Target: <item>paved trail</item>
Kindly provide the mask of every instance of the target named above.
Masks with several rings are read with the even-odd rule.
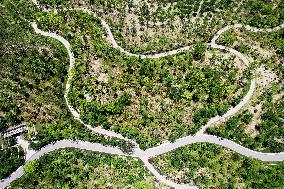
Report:
[[[41,150],[34,153],[27,159],[26,160],[25,164],[31,161],[38,159],[44,155],[49,153],[50,152],[58,149],[71,148],[75,148],[97,152],[105,153],[115,155],[124,156],[128,156],[136,158],[140,158],[144,163],[145,165],[155,176],[157,178],[162,182],[169,185],[170,186],[180,188],[197,188],[193,186],[182,185],[172,182],[168,180],[163,176],[158,173],[153,166],[149,163],[148,159],[150,159],[145,155],[145,151],[137,151],[132,154],[126,154],[119,149],[115,147],[112,147],[104,146],[98,143],[93,143],[82,141],[78,141],[64,140],[62,141],[58,141],[54,144],[50,144],[42,148]],[[10,184],[12,182],[18,178],[20,178],[24,173],[24,166],[21,166],[8,178],[5,179],[0,182],[0,188],[4,188]]]
[[[78,120],[88,128],[94,132],[101,134],[106,135],[110,137],[114,137],[125,140],[130,141],[130,140],[124,137],[120,134],[118,134],[114,132],[103,129],[97,127],[95,128],[89,125],[84,123],[80,118],[80,114],[75,109],[69,102],[68,98],[68,94],[70,90],[71,80],[72,82],[72,76],[71,72],[73,69],[75,64],[75,60],[74,55],[71,51],[71,46],[69,42],[62,37],[54,33],[49,32],[45,32],[39,29],[38,28],[36,24],[37,23],[32,23],[32,27],[33,27],[35,32],[43,36],[50,37],[59,41],[64,45],[67,50],[69,58],[69,66],[67,82],[65,91],[64,96],[66,103],[70,111],[75,119]]]
[[[58,141],[54,144],[50,144],[44,147],[38,152],[32,151],[27,158],[25,163],[38,159],[42,156],[50,152],[58,149],[69,148],[76,148],[84,150],[89,150],[91,151],[123,156],[128,156],[141,159],[144,163],[148,170],[161,182],[169,186],[176,188],[191,188],[196,188],[195,186],[191,186],[183,184],[178,184],[166,179],[164,176],[160,175],[153,165],[149,163],[149,159],[156,156],[172,151],[180,147],[190,144],[201,142],[207,142],[217,144],[231,149],[239,153],[248,157],[253,157],[259,159],[263,161],[284,161],[284,153],[274,154],[257,152],[243,147],[231,141],[226,139],[222,139],[215,136],[209,135],[200,135],[198,136],[190,136],[183,138],[179,139],[174,143],[167,143],[144,151],[140,150],[136,151],[132,154],[127,154],[123,152],[118,148],[114,147],[104,146],[98,143],[94,143],[83,141],[74,141],[68,140]],[[4,188],[12,182],[23,175],[24,171],[23,166],[21,166],[8,178],[5,179],[0,182],[0,188]],[[26,144],[24,148],[26,149]]]
[[[230,140],[221,138],[213,135],[209,135],[203,134],[201,135],[189,136],[178,139],[173,143],[166,143],[156,147],[145,150],[145,155],[147,155],[147,157],[152,157],[160,155],[169,152],[186,145],[202,142],[210,143],[219,145],[230,149],[234,151],[247,157],[252,157],[258,160],[271,162],[272,161],[283,161],[284,159],[284,153],[264,153],[251,150],[240,145]]]
[[[132,155],[123,153],[120,149],[113,147],[108,147],[97,143],[93,143],[82,141],[71,141],[67,140],[63,141],[58,141],[54,144],[50,144],[43,148],[39,151],[35,152],[27,158],[26,163],[39,158],[43,155],[57,149],[71,147],[116,155],[129,156],[141,159],[150,172],[161,182],[175,188],[195,188],[197,187],[182,184],[178,184],[168,180],[164,176],[160,175],[156,169],[148,162],[149,158],[154,157],[169,152],[186,145],[201,142],[208,142],[226,147],[238,153],[248,157],[252,157],[264,161],[284,161],[284,153],[263,153],[254,151],[246,148],[230,140],[218,138],[217,136],[207,135],[202,133],[212,124],[222,120],[237,113],[250,99],[255,89],[255,79],[252,80],[250,88],[247,94],[243,99],[236,107],[232,108],[225,114],[222,117],[218,116],[213,118],[204,126],[201,129],[195,136],[188,136],[179,139],[173,143],[166,143],[156,147],[148,149],[144,151],[139,148],[135,141],[128,139],[117,133],[103,129],[98,128],[94,128],[90,125],[84,123],[80,118],[80,114],[72,107],[68,101],[68,95],[72,78],[71,72],[75,63],[75,59],[73,54],[71,51],[69,42],[62,37],[54,33],[49,32],[45,32],[39,29],[35,23],[31,23],[35,32],[43,36],[50,37],[59,41],[64,45],[68,53],[70,64],[68,75],[68,79],[64,96],[69,109],[73,116],[92,131],[112,137],[116,137],[128,141],[133,142],[136,146]],[[237,25],[227,26],[217,32],[210,44],[212,48],[214,48],[226,50],[236,55],[247,65],[249,65],[249,60],[241,53],[233,49],[227,48],[225,46],[217,45],[216,40],[225,32],[230,29],[244,27],[244,28],[253,32],[271,32],[279,29],[284,28],[284,24],[272,29],[258,29],[253,27],[236,24]],[[191,49],[190,46],[185,47],[175,50],[162,53],[146,55],[134,54],[127,51],[117,44],[113,36],[110,28],[105,21],[101,20],[102,25],[106,30],[108,34],[108,38],[113,47],[118,49],[128,55],[143,58],[159,58],[180,53]],[[0,187],[3,188],[7,186],[13,181],[20,177],[25,173],[22,165],[21,167],[8,178],[1,181],[0,183]],[[82,11],[92,14],[94,13],[84,8],[76,9]],[[40,8],[37,0],[32,1]]]

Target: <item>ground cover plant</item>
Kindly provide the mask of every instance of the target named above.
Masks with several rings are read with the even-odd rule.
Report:
[[[142,162],[136,159],[105,154],[69,148],[70,149],[58,150],[54,151],[46,155],[35,161],[28,163],[25,167],[25,174],[20,178],[11,184],[11,188],[86,188],[147,188],[151,189],[158,188],[164,188],[163,185],[155,182],[154,179],[144,166]]]
[[[0,138],[0,180],[1,180],[7,177],[12,174],[15,170],[23,164],[25,159],[25,156],[23,148],[19,146],[15,146],[16,142],[14,138],[10,137],[4,139]]]
[[[156,157],[152,160],[156,168],[163,174],[172,180],[179,183],[192,183],[201,188],[282,188],[284,181],[283,173],[284,163],[282,162],[274,164],[275,163],[262,163],[261,161],[244,157],[232,151],[214,144],[202,143],[197,143],[183,147],[182,147],[174,151]]]

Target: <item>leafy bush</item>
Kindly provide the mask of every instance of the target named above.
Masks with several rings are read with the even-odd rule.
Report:
[[[181,183],[193,183],[201,188],[236,188],[241,185],[245,188],[281,188],[283,184],[284,172],[283,174],[284,163],[280,162],[275,165],[270,165],[255,159],[247,158],[232,151],[214,144],[204,143],[197,143],[179,148],[174,151],[156,157],[152,160],[156,168],[162,173],[167,176],[172,180]],[[171,174],[174,172],[179,172],[179,177],[175,174]]]
[[[1,149],[0,152],[0,180],[1,180],[7,177],[13,173],[15,171],[23,164],[25,160],[25,156],[24,151],[21,147],[7,147],[9,148]]]

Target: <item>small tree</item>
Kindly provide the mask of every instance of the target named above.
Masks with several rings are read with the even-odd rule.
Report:
[[[199,60],[203,59],[205,55],[206,47],[203,45],[205,44],[199,43],[195,44],[194,47],[193,56],[194,60]]]

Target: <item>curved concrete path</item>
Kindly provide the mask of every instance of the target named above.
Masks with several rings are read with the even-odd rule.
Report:
[[[143,151],[136,144],[136,146],[132,155],[125,154],[118,148],[102,146],[101,144],[78,141],[59,141],[53,144],[48,145],[32,155],[26,162],[37,159],[43,155],[48,153],[51,151],[61,148],[73,147],[88,150],[120,155],[136,157],[141,159],[149,170],[159,181],[176,188],[196,188],[195,186],[191,186],[175,183],[166,179],[164,176],[160,175],[157,171],[149,162],[149,158],[171,151],[183,146],[199,142],[207,142],[220,145],[226,147],[243,155],[248,157],[252,157],[264,161],[284,161],[284,153],[263,153],[254,151],[241,146],[232,141],[226,139],[222,139],[215,136],[202,134],[204,130],[212,124],[225,118],[231,116],[240,110],[243,105],[249,100],[253,93],[255,86],[255,79],[253,79],[248,93],[240,103],[235,108],[231,108],[226,114],[221,117],[212,118],[204,127],[203,126],[196,136],[189,136],[179,139],[173,143],[168,143]],[[68,78],[66,86],[66,90],[64,96],[69,109],[74,117],[91,130],[111,137],[115,137],[135,143],[135,142],[122,136],[114,132],[98,128],[93,128],[89,125],[85,124],[80,118],[80,114],[69,104],[67,97],[70,89],[70,81],[72,80],[72,76],[71,72],[74,66],[75,59],[71,51],[69,42],[62,37],[54,33],[45,32],[37,28],[37,24],[31,23],[36,33],[44,36],[51,37],[59,41],[66,47],[70,61],[70,65],[68,73]],[[227,26],[217,32],[210,44],[212,48],[227,50],[242,59],[247,66],[249,63],[248,59],[241,53],[233,49],[227,49],[225,46],[217,45],[216,41],[220,36],[221,34],[230,29],[244,27],[249,30],[255,32],[270,32],[275,31],[284,27],[284,24],[272,29],[258,29],[253,27],[237,24],[232,26]],[[180,53],[190,49],[190,46],[163,53],[148,55],[141,55],[130,53],[128,52],[118,45],[114,39],[109,26],[102,19],[102,25],[107,31],[109,36],[109,40],[114,48],[119,48],[120,50],[128,55],[143,58],[159,58]],[[25,172],[22,166],[8,178],[0,182],[0,187],[6,187],[14,180],[20,177]],[[38,1],[34,0],[32,1],[39,7]],[[90,11],[86,9],[79,9],[87,12],[90,13]]]
[[[210,45],[213,49],[214,48],[222,50],[225,50],[233,54],[234,54],[241,59],[246,66],[249,66],[250,61],[243,54],[232,48],[228,48],[225,46],[220,45],[216,44],[216,42],[221,35],[227,31],[231,29],[244,28],[249,31],[254,32],[273,32],[278,30],[284,28],[284,24],[281,25],[273,28],[263,29],[261,29],[253,27],[246,25],[238,24],[233,25],[227,26],[218,31],[211,41]],[[235,114],[240,111],[243,106],[250,100],[254,92],[256,83],[255,77],[251,80],[251,84],[248,92],[246,95],[237,106],[233,107],[232,107],[222,116],[217,116],[210,119],[206,125],[202,126],[200,130],[196,134],[201,134],[205,132],[205,130],[213,124],[218,122],[223,121],[227,118]]]
[[[39,29],[38,28],[36,24],[37,23],[33,23],[31,24],[34,29],[35,33],[39,34],[43,36],[50,37],[59,41],[64,45],[68,53],[69,59],[69,66],[68,75],[64,97],[67,105],[70,111],[75,119],[78,120],[89,129],[94,132],[101,134],[106,135],[110,137],[115,137],[123,140],[130,141],[130,140],[124,137],[120,134],[118,134],[114,132],[103,129],[101,129],[97,127],[95,128],[89,125],[84,123],[80,118],[80,114],[77,112],[73,106],[71,106],[68,100],[68,94],[70,90],[71,81],[73,76],[71,75],[73,67],[74,69],[75,59],[73,54],[71,51],[71,46],[69,42],[59,35],[49,32],[45,32]]]
[[[149,166],[148,158],[159,155],[176,149],[182,146],[198,142],[207,142],[217,144],[226,147],[243,155],[248,157],[252,157],[264,161],[284,161],[284,153],[272,154],[263,153],[254,151],[241,146],[231,141],[226,139],[222,140],[215,136],[202,134],[210,125],[226,118],[233,115],[239,111],[249,100],[253,94],[255,87],[255,79],[252,80],[248,93],[236,107],[229,109],[229,111],[221,117],[222,116],[218,116],[213,118],[204,126],[201,129],[194,137],[190,136],[179,139],[173,143],[168,143],[143,151],[139,148],[135,141],[128,139],[117,133],[103,129],[98,128],[94,128],[90,125],[84,123],[80,118],[80,114],[69,104],[67,96],[70,89],[70,81],[72,80],[71,71],[73,69],[75,61],[73,54],[70,49],[70,45],[68,41],[56,34],[42,31],[38,29],[36,24],[34,22],[32,25],[36,33],[46,36],[54,38],[60,41],[66,48],[68,52],[70,59],[70,64],[68,77],[68,81],[66,85],[65,98],[67,104],[74,118],[78,120],[88,128],[93,131],[102,134],[112,137],[116,137],[121,139],[135,143],[134,155],[137,151],[140,155],[134,156],[140,158],[144,162],[147,167],[154,175],[159,180],[164,183],[170,186],[177,188],[187,188],[192,187],[187,185],[181,185],[168,180],[157,172],[152,165]],[[148,55],[134,55],[124,50],[122,47],[118,46],[114,39],[110,29],[108,25],[102,19],[102,24],[106,29],[113,47],[118,48],[123,52],[130,56],[149,58],[159,58],[171,55],[180,53],[184,49],[188,50],[189,46],[178,50],[158,54]],[[227,50],[225,46],[221,46],[216,44],[216,40],[220,37],[220,35],[230,29],[242,27],[242,25],[236,25],[232,26],[228,26],[220,30],[214,37],[211,42],[211,47],[214,48],[223,49]],[[228,49],[229,52],[233,53],[241,59],[247,65],[249,65],[249,60],[243,55],[239,52],[233,49]],[[94,14],[88,10],[84,9],[76,9],[78,10]]]
[[[240,145],[230,140],[221,138],[213,135],[209,135],[203,134],[201,135],[189,136],[178,139],[177,140],[176,142],[172,143],[169,142],[153,148],[145,150],[145,154],[146,154],[148,158],[153,157],[169,152],[186,145],[203,142],[215,144],[228,148],[238,153],[247,157],[252,157],[259,160],[264,161],[270,162],[277,161],[283,161],[284,159],[284,152],[280,153],[264,153],[256,151],[251,150]]]
[[[254,151],[241,146],[229,140],[210,135],[197,135],[195,136],[190,136],[179,139],[174,143],[167,143],[144,151],[140,150],[136,151],[132,154],[127,154],[123,152],[119,149],[115,147],[104,146],[98,143],[94,143],[82,141],[76,141],[66,140],[58,141],[52,144],[47,145],[37,152],[33,151],[26,160],[25,163],[38,159],[44,155],[50,152],[58,149],[69,148],[75,148],[97,152],[104,153],[113,154],[111,155],[127,156],[141,159],[144,163],[148,170],[161,182],[169,186],[176,188],[196,188],[195,186],[191,186],[182,184],[178,184],[166,179],[164,176],[160,175],[156,169],[149,163],[149,159],[156,156],[172,151],[180,147],[191,144],[203,142],[206,142],[220,145],[224,147],[229,148],[236,152],[248,157],[252,157],[264,161],[284,161],[284,153],[272,154],[274,153],[263,153]],[[24,169],[22,165],[9,177],[5,179],[0,182],[0,188],[4,188],[12,182],[24,174]]]
[[[39,158],[48,153],[58,149],[71,148],[77,148],[83,150],[87,150],[95,152],[105,153],[115,155],[123,156],[127,156],[141,159],[144,164],[149,170],[159,181],[164,183],[172,187],[179,188],[185,188],[196,189],[196,186],[181,185],[168,180],[163,176],[159,174],[153,166],[149,163],[148,159],[150,159],[145,156],[145,152],[141,153],[141,151],[137,152],[135,152],[132,154],[126,154],[119,149],[115,147],[112,147],[104,146],[98,143],[93,143],[82,141],[61,140],[63,141],[58,141],[54,144],[50,144],[44,147],[39,151],[33,153],[30,157],[26,159],[25,164],[26,164],[31,161],[39,159]],[[25,172],[24,171],[24,165],[20,167],[17,170],[7,178],[1,181],[0,182],[0,188],[4,188],[10,185],[10,183],[21,177]]]

